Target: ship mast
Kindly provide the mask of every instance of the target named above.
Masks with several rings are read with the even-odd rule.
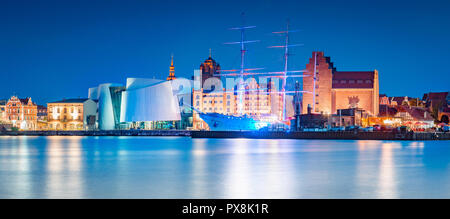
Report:
[[[240,50],[241,60],[239,72],[239,80],[237,88],[238,98],[238,109],[237,111],[239,115],[243,115],[243,104],[244,84],[245,64],[245,54],[247,50],[245,46],[247,43],[251,43],[258,42],[257,40],[250,41],[246,41],[245,38],[245,30],[254,28],[257,26],[245,26],[244,13],[241,14],[242,20],[242,22],[240,27],[230,28],[232,30],[239,30],[241,34],[241,40],[238,42],[224,43],[227,44],[240,44]]]
[[[272,46],[268,48],[283,48],[284,50],[284,67],[282,79],[282,86],[281,90],[282,100],[282,113],[281,117],[283,121],[287,120],[286,99],[286,83],[289,71],[288,70],[288,58],[290,54],[289,53],[289,47],[302,45],[301,44],[291,45],[289,43],[289,33],[294,32],[298,32],[295,30],[290,30],[290,22],[288,18],[286,29],[285,31],[275,32],[272,33],[279,34],[284,34],[285,40],[285,44],[282,46]]]

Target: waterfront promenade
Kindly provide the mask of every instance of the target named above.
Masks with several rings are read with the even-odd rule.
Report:
[[[357,132],[353,131],[333,132],[274,132],[252,131],[200,131],[178,130],[113,130],[109,131],[32,131],[4,132],[0,135],[15,136],[180,136],[196,138],[239,138],[262,139],[335,139],[358,140],[450,140],[450,133],[436,132],[413,132],[405,133],[383,132]]]

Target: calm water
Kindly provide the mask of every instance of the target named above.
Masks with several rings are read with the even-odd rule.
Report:
[[[220,139],[197,139],[168,137],[0,137],[0,198],[450,198],[450,141],[404,142],[384,141],[274,140]]]

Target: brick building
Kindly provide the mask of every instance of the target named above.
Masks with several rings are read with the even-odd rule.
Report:
[[[323,52],[313,52],[308,64],[306,66],[306,73],[312,76],[303,78],[303,90],[312,92],[303,94],[302,114],[306,114],[308,105],[313,108],[313,113],[336,114],[338,109],[359,108],[363,109],[371,115],[377,116],[379,112],[379,90],[378,71],[337,71],[329,57],[325,57]],[[316,79],[314,81],[314,70]]]
[[[12,127],[15,127],[21,130],[37,130],[37,105],[32,101],[31,97],[23,98],[25,99],[20,99],[16,96],[12,96],[6,104],[6,117],[12,125]]]

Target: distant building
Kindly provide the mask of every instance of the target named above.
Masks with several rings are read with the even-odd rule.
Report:
[[[7,120],[6,106],[7,100],[0,100],[0,124],[4,124],[9,122],[8,118]]]
[[[47,107],[42,105],[38,105],[37,108],[37,120],[40,121],[45,121],[46,123],[47,119]]]
[[[31,97],[23,98],[25,99],[20,99],[16,96],[12,96],[8,101],[6,105],[6,115],[7,119],[12,123],[12,127],[15,127],[21,130],[37,130],[37,104],[33,103]]]
[[[402,121],[402,125],[408,126],[414,130],[430,128],[434,126],[434,118],[430,115],[432,114],[425,109],[420,107],[411,107],[403,105],[396,107],[397,111],[397,112],[394,116],[394,118],[400,118]]]
[[[307,108],[307,113],[299,116],[299,127],[294,128],[294,131],[301,131],[302,129],[313,128],[326,128],[328,124],[328,119],[327,115],[315,113],[312,112],[312,109],[309,105]],[[297,124],[297,121],[292,122]]]
[[[313,52],[312,57],[306,67],[306,73],[312,76],[303,78],[303,90],[312,93],[304,93],[303,98],[303,113],[307,113],[307,106],[309,105],[314,109],[313,113],[336,114],[338,109],[357,108],[361,108],[371,115],[377,116],[379,112],[379,90],[378,71],[363,71],[351,72],[337,71],[329,57],[325,57],[323,52]],[[314,71],[316,71],[316,80],[314,83]],[[313,94],[315,91],[315,97]]]
[[[38,105],[37,108],[37,127],[38,130],[46,130],[48,129],[47,116],[47,108],[46,106]]]
[[[66,99],[59,101],[52,102],[47,104],[48,114],[48,130],[91,130],[95,129],[96,116],[97,110],[97,103],[91,99],[85,98],[79,98],[77,99]]]
[[[433,117],[434,115],[436,120],[437,121],[449,124],[450,112],[450,92],[432,92],[430,93],[424,94],[423,99],[425,103],[425,107],[427,107],[429,111],[433,113]]]
[[[365,118],[369,117],[365,111],[365,110],[357,108],[351,108],[347,109],[339,109],[336,114],[333,114],[331,118],[331,126],[335,127],[340,126],[362,126],[360,127],[367,126],[367,124]]]

